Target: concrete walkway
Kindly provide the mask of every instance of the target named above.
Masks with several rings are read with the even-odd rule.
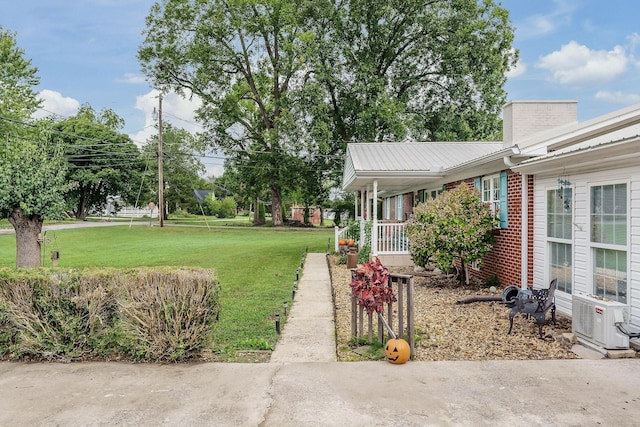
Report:
[[[336,362],[336,352],[335,328],[330,274],[325,254],[309,253],[306,258],[302,275],[299,281],[295,299],[280,338],[271,356],[271,363],[294,362]]]
[[[640,426],[640,359],[631,359],[452,362],[409,362],[403,365],[375,362],[336,363],[329,273],[324,254],[309,254],[293,307],[270,363],[256,364],[213,363],[166,365],[115,363],[0,363],[0,426],[293,426],[298,427],[337,426]]]

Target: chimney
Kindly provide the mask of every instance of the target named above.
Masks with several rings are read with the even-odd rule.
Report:
[[[512,101],[503,106],[503,145],[505,148],[516,144],[522,149],[521,141],[526,139],[535,134],[541,132],[565,125],[577,122],[577,101]]]

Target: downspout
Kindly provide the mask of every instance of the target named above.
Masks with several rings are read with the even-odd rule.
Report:
[[[528,287],[528,257],[529,239],[528,226],[529,222],[528,201],[529,197],[528,190],[528,179],[529,175],[521,174],[521,181],[522,185],[521,192],[521,227],[522,231],[521,236],[521,278],[522,288],[525,289]]]

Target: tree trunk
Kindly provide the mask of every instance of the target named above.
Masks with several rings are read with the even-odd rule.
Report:
[[[280,188],[276,185],[272,184],[271,191],[272,212],[272,216],[273,226],[282,226],[283,222],[282,213],[282,197]]]
[[[256,199],[254,211],[254,217],[253,221],[254,225],[262,225],[262,221],[261,221],[259,212],[260,208],[260,204],[259,199],[256,195]]]
[[[79,193],[79,197],[75,213],[75,218],[78,220],[86,220],[86,213],[87,209],[86,207],[88,195],[87,197],[87,191],[84,185],[81,184],[81,187]]]
[[[24,216],[20,208],[16,207],[8,218],[14,228],[16,233],[16,268],[36,268],[41,266],[41,245],[39,240],[39,236],[42,229],[43,222],[39,215]]]

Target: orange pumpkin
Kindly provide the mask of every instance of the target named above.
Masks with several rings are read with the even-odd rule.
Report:
[[[408,343],[404,339],[398,338],[393,338],[388,341],[385,347],[384,353],[388,362],[395,364],[402,364],[406,362],[410,357],[410,347]]]
[[[340,239],[338,242],[338,244],[342,246],[347,245],[347,240],[345,239]]]
[[[350,246],[354,246],[355,244],[355,243],[354,239],[350,239],[347,241],[347,245]]]

